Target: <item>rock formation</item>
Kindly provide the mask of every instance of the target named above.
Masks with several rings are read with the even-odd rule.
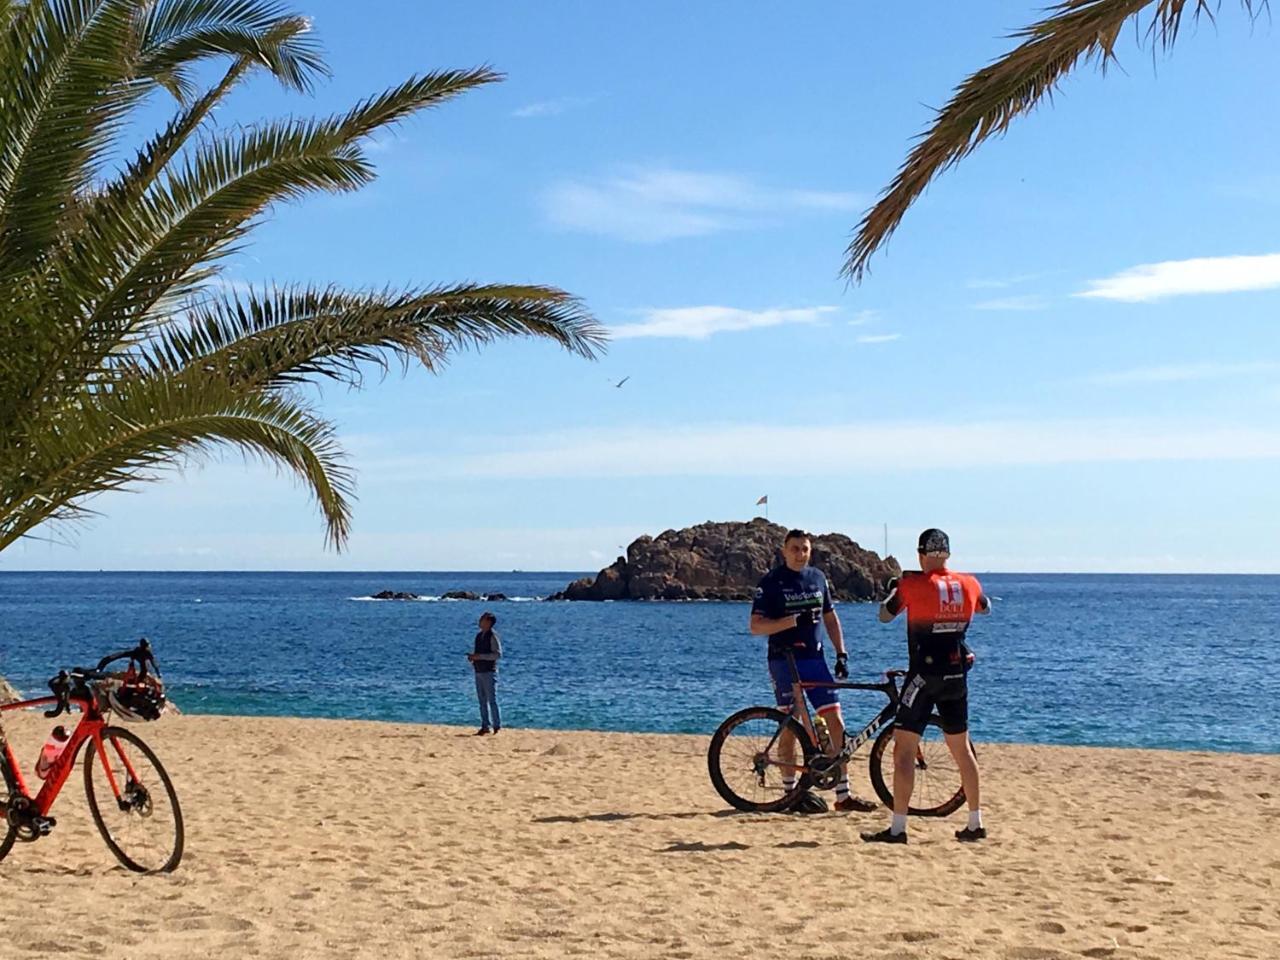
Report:
[[[22,699],[20,693],[2,677],[0,677],[0,703],[5,703],[14,702]]]
[[[642,536],[630,544],[625,555],[593,577],[579,579],[548,600],[747,600],[752,598],[757,582],[769,569],[781,563],[780,547],[787,528],[760,518],[747,522],[709,522],[681,530],[667,530],[656,537]],[[884,599],[886,581],[901,574],[899,563],[892,557],[882,558],[840,533],[814,535],[812,564],[826,574],[835,600],[868,601]]]

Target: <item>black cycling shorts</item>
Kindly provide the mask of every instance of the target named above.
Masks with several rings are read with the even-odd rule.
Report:
[[[964,676],[934,676],[923,674],[907,674],[895,722],[899,728],[922,735],[929,718],[936,710],[944,733],[951,734],[966,733],[968,725],[967,682]]]

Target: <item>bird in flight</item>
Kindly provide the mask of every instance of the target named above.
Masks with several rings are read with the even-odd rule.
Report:
[[[623,379],[612,385],[616,388],[620,388],[630,379],[630,375],[623,377]]]

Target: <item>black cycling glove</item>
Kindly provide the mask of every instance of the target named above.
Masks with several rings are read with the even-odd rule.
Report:
[[[809,608],[800,612],[797,616],[796,626],[801,627],[806,627],[820,623],[822,618],[822,611],[818,608]]]
[[[849,674],[847,662],[847,654],[838,654],[836,661],[834,671],[835,678],[839,680],[844,680],[848,679]]]

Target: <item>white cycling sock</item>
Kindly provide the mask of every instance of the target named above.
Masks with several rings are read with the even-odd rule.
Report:
[[[846,774],[837,784],[835,788],[835,792],[837,800],[841,800],[848,797],[850,793],[848,776]]]
[[[907,824],[907,815],[898,815],[896,813],[892,815],[892,820],[890,829],[890,833],[895,836],[906,832]]]
[[[977,830],[983,827],[981,809],[970,810],[968,816],[968,830]]]
[[[785,792],[790,792],[796,787],[796,779],[793,777],[786,777],[784,776],[782,781],[783,787]]]

